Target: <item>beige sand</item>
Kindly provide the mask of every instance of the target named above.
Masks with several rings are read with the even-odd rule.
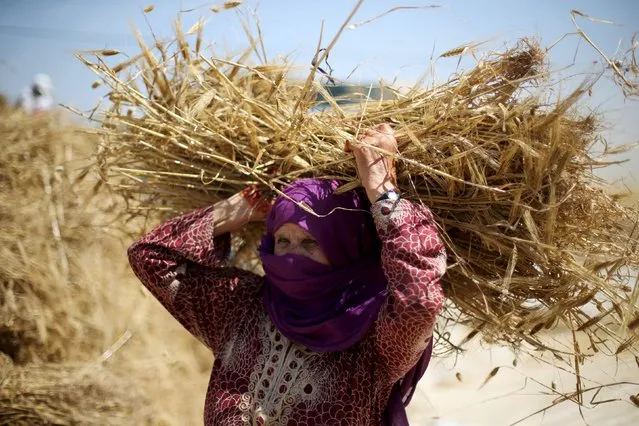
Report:
[[[513,360],[517,357],[507,348],[482,347],[477,342],[474,347],[458,358],[435,359],[427,371],[408,410],[410,423],[415,426],[426,425],[553,425],[639,425],[639,408],[630,401],[629,396],[639,394],[639,365],[632,354],[625,354],[616,361],[614,357],[601,355],[587,359],[582,367],[583,383],[584,388],[621,382],[635,382],[602,389],[595,397],[595,390],[584,394],[581,415],[578,404],[568,401],[552,406],[553,402],[561,395],[552,393],[551,385],[554,381],[557,392],[569,393],[575,389],[575,377],[560,369],[561,365],[548,356],[542,358],[548,363],[526,356],[518,359],[517,366],[513,366]],[[482,387],[493,367],[501,367],[495,376]],[[561,332],[556,338],[570,341],[570,335]],[[529,415],[550,406],[548,410],[524,420]],[[610,399],[618,399],[618,401],[599,403]],[[461,381],[456,377],[458,372]]]

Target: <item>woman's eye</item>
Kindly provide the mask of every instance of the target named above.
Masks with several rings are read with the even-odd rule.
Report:
[[[318,244],[317,243],[315,240],[310,239],[306,239],[302,241],[302,245],[306,248],[311,249],[316,248]]]

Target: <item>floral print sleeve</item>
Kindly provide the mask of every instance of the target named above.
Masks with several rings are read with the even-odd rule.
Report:
[[[418,360],[431,338],[437,315],[443,310],[444,294],[439,281],[446,269],[446,252],[429,209],[403,199],[397,201],[385,200],[376,203],[371,207],[379,236],[382,242],[382,265],[389,284],[389,289],[387,299],[380,312],[377,322],[377,348],[392,381],[400,379]]]
[[[247,271],[225,266],[230,248],[230,238],[227,233],[213,239],[213,207],[207,207],[172,219],[156,228],[131,246],[128,250],[129,261],[134,272],[144,285],[177,320],[190,332],[215,352],[231,337],[233,324],[238,322],[233,320],[246,305],[252,293],[257,293],[259,285],[259,277]]]

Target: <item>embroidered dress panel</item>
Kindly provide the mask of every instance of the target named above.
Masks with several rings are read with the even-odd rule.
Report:
[[[313,409],[319,399],[317,397],[324,383],[330,381],[315,374],[308,368],[311,363],[311,358],[319,356],[306,348],[291,341],[279,333],[273,324],[264,316],[260,333],[260,339],[262,343],[262,354],[258,359],[253,372],[250,377],[249,390],[242,395],[242,400],[246,405],[242,408],[242,419],[252,425],[262,424],[269,425],[287,424],[293,406],[303,400],[309,408]]]

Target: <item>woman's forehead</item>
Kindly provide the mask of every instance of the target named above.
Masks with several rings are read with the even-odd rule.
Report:
[[[313,237],[310,233],[299,225],[292,223],[286,223],[277,229],[275,233],[276,235],[281,234],[298,235],[308,237]]]

